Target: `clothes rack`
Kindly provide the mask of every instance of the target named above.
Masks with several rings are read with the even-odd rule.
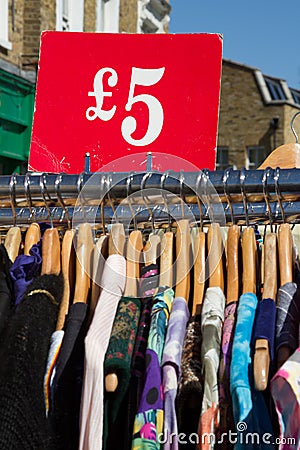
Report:
[[[77,175],[60,173],[56,174],[29,173],[25,175],[0,176],[0,226],[30,224],[34,219],[44,223],[50,219],[57,225],[72,219],[77,222],[94,220],[96,224],[101,222],[109,223],[113,220],[128,223],[134,214],[138,223],[149,224],[155,216],[155,224],[166,223],[170,215],[176,221],[184,216],[206,224],[214,221],[223,225],[231,223],[245,226],[249,223],[262,224],[287,222],[293,224],[300,223],[300,169],[268,169],[262,170],[238,170],[228,169],[224,171],[175,172],[171,171],[165,172],[84,173]]]

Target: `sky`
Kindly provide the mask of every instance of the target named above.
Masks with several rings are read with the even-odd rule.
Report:
[[[286,80],[289,86],[300,90],[300,0],[289,0],[283,1],[273,0],[170,0],[171,9],[170,33],[221,33],[223,37],[223,57],[241,63],[260,69],[264,75],[276,77]]]

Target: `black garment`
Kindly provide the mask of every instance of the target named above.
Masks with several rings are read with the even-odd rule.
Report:
[[[49,275],[43,275],[34,280],[29,289],[27,294],[34,290],[45,290],[52,294],[52,299],[47,294],[40,292],[30,296],[26,295],[10,322],[4,344],[1,350],[0,383],[0,450],[44,450],[55,449],[56,445],[47,425],[44,400],[43,384],[46,367],[51,334],[55,328],[59,304],[63,290],[63,280],[61,276]]]
[[[60,352],[58,357],[51,395],[52,395],[52,408],[50,412],[50,418],[53,430],[57,438],[57,445],[56,450],[77,450],[79,445],[79,422],[81,395],[84,372],[84,340],[86,333],[87,304],[79,302],[71,305],[69,314],[66,320],[65,331]]]
[[[12,263],[9,258],[6,250],[4,245],[2,243],[0,246],[0,348],[3,338],[3,334],[10,319],[13,313],[14,309],[14,305],[13,286],[9,271]]]

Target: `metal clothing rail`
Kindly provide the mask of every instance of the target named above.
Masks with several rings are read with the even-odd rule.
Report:
[[[300,169],[268,169],[262,170],[240,170],[185,172],[112,172],[82,173],[78,175],[63,174],[29,173],[25,175],[0,176],[0,226],[8,226],[12,224],[27,224],[34,220],[43,221],[52,221],[56,223],[91,221],[107,224],[116,221],[129,223],[134,222],[148,224],[165,224],[185,217],[203,224],[215,221],[223,224],[236,223],[242,225],[252,223],[260,224],[289,222],[300,223]]]

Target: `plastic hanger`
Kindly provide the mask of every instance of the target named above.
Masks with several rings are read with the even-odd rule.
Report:
[[[263,294],[262,299],[272,299],[275,301],[277,293],[277,237],[275,233],[270,233],[265,236],[264,247],[264,267],[263,269],[264,275]],[[255,343],[255,349],[253,366],[254,376],[254,381],[256,390],[262,391],[267,388],[270,362],[270,352],[268,340],[264,339],[257,339]]]
[[[296,118],[300,113],[298,111],[293,117],[290,124],[291,128],[297,142],[293,143],[283,144],[272,151],[258,169],[265,169],[269,167],[274,169],[278,167],[282,169],[291,168],[300,168],[300,145],[298,142],[298,137],[294,128],[294,122]]]
[[[183,219],[178,221],[177,225],[176,240],[176,278],[175,297],[183,297],[187,302],[189,301],[190,285],[190,270],[191,266],[190,255],[191,248],[190,227],[189,220]]]

